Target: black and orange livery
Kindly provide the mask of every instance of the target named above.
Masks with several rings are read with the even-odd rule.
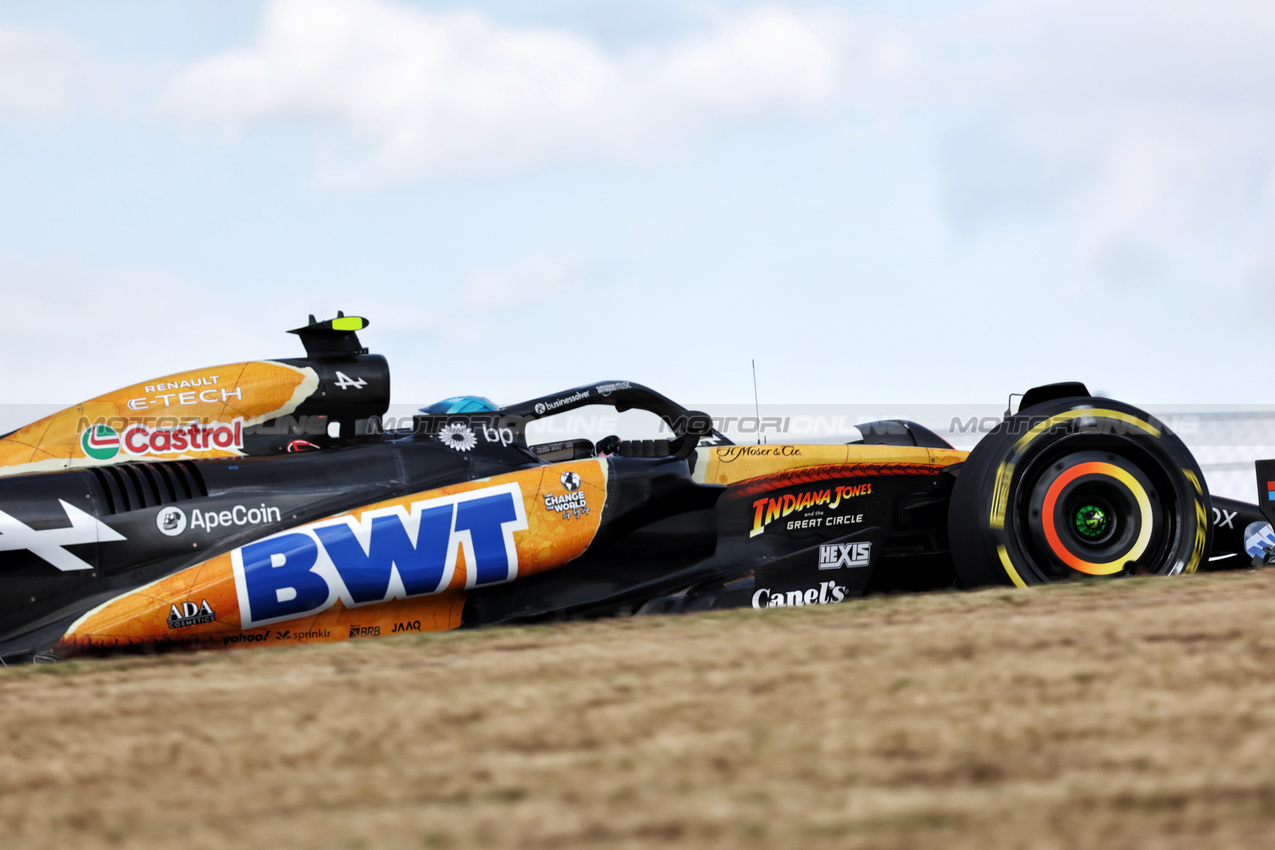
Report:
[[[122,388],[0,437],[0,658],[10,661],[151,648],[277,646],[570,617],[835,603],[864,593],[992,584],[1030,585],[1080,576],[1179,573],[1267,560],[1275,539],[1258,507],[1209,498],[1200,470],[1179,440],[1152,416],[1122,403],[1091,397],[1079,383],[1038,388],[970,453],[956,450],[919,424],[898,421],[865,424],[861,439],[841,445],[732,445],[713,430],[710,418],[631,381],[590,384],[503,408],[477,406],[418,416],[409,428],[385,431],[380,424],[389,402],[389,366],[358,343],[364,319],[341,316],[297,329],[308,356],[206,368]],[[668,440],[578,440],[529,446],[527,423],[588,405],[651,411],[668,426]]]

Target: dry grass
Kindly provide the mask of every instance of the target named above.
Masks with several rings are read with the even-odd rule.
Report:
[[[88,662],[0,671],[0,842],[6,847],[544,847],[905,847],[1034,848],[1275,846],[1275,576],[1275,572],[894,598],[815,609],[599,622],[311,647]]]

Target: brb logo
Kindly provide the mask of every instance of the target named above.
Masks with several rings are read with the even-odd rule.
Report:
[[[361,519],[345,516],[269,537],[232,552],[232,562],[244,629],[318,613],[341,601],[347,607],[438,593],[450,585],[460,551],[464,549],[467,589],[514,580],[519,568],[513,533],[528,529],[521,491],[517,482],[459,494],[363,512]]]

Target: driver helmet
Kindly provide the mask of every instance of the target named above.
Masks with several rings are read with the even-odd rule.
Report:
[[[484,397],[472,396],[458,396],[445,399],[423,408],[420,412],[430,415],[440,415],[495,412],[498,408],[492,401]]]

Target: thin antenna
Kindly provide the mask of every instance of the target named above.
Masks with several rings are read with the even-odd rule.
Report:
[[[755,402],[755,412],[758,424],[758,431],[757,444],[761,445],[760,424],[759,399],[758,395],[756,374],[755,359],[751,360],[752,366]]]

